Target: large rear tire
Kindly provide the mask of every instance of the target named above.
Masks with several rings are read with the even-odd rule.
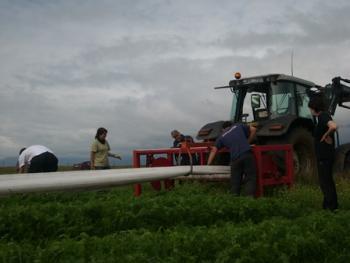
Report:
[[[299,127],[292,129],[282,138],[271,139],[267,141],[267,144],[293,144],[293,154],[294,172],[295,178],[311,182],[315,180],[317,175],[317,171],[316,160],[314,150],[314,145],[313,138],[310,132],[306,129],[302,127]]]
[[[296,178],[310,180],[315,179],[317,175],[317,166],[315,154],[314,149],[314,141],[311,133],[304,128],[299,127],[294,129],[293,129],[287,134],[286,139],[288,143],[293,145],[294,170]]]

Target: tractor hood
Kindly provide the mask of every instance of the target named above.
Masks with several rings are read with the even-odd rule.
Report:
[[[223,125],[223,123],[226,121],[217,121],[215,122],[209,123],[203,126],[199,131],[196,137],[197,140],[210,141],[216,140],[217,137],[222,133]]]
[[[312,120],[305,118],[298,118],[294,115],[287,115],[282,117],[271,120],[262,121],[248,124],[257,128],[257,132],[256,137],[278,137],[288,133],[289,129],[291,125],[296,126],[301,126],[305,127],[312,132],[313,126]],[[223,123],[226,121],[217,121],[215,122],[209,123],[203,126],[199,131],[196,137],[197,140],[209,141],[213,141],[221,135],[223,128]]]

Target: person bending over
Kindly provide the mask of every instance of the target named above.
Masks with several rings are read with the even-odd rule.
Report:
[[[58,165],[58,160],[51,150],[44,146],[40,145],[33,145],[26,148],[22,148],[19,153],[18,164],[18,169],[19,173],[23,173],[27,172],[30,173],[49,172],[53,172],[57,171]]]
[[[232,194],[239,196],[241,192],[241,185],[244,173],[245,175],[246,189],[245,194],[254,197],[256,189],[256,166],[254,156],[252,152],[250,144],[254,138],[256,133],[256,128],[243,124],[233,124],[230,122],[224,122],[223,127],[223,131],[216,141],[215,145],[211,149],[208,160],[208,166],[212,163],[218,150],[225,147],[230,150],[231,168],[231,176],[230,180],[231,184],[231,189]]]

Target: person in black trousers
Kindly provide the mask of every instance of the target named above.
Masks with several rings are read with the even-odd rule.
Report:
[[[243,179],[243,174],[245,174],[246,189],[245,194],[254,198],[256,189],[256,166],[254,156],[250,144],[255,137],[256,132],[256,128],[245,124],[233,124],[229,121],[223,123],[223,131],[216,141],[215,146],[212,147],[209,155],[207,164],[210,165],[213,161],[218,150],[225,147],[229,149],[231,161],[231,193],[236,196],[241,195],[241,186]]]
[[[336,124],[332,119],[330,115],[326,109],[326,105],[324,97],[320,95],[314,97],[309,101],[308,106],[310,110],[312,115],[315,116],[316,123],[313,135],[314,139],[315,150],[317,161],[319,184],[324,197],[323,202],[323,209],[328,209],[332,211],[338,208],[338,203],[336,189],[332,173],[333,166],[335,153],[334,138],[334,133],[337,128]]]
[[[58,160],[57,158],[50,149],[44,146],[40,145],[33,145],[26,148],[22,148],[19,153],[18,164],[18,169],[19,173],[26,173],[24,172],[32,173],[49,172],[53,172],[57,171],[58,165]]]

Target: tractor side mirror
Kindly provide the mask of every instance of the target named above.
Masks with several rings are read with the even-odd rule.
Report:
[[[252,94],[251,97],[251,105],[253,109],[261,108],[260,107],[261,95],[257,94]]]

